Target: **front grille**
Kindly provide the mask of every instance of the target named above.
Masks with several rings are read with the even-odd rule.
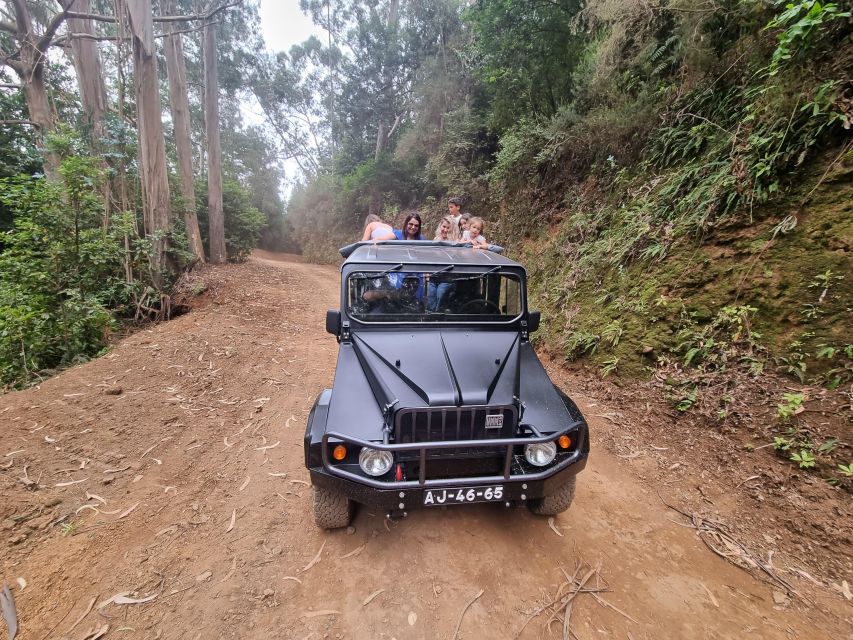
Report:
[[[472,457],[464,458],[452,458],[430,459],[426,467],[424,476],[426,480],[490,476],[502,475],[505,458],[504,455],[497,457],[476,458]],[[403,461],[406,479],[418,479],[421,469],[421,464],[419,460]]]
[[[430,442],[460,440],[483,440],[515,437],[517,422],[517,410],[513,405],[503,406],[436,407],[400,409],[395,416],[395,443],[406,443]],[[487,421],[491,425],[497,423],[501,426],[486,428]]]

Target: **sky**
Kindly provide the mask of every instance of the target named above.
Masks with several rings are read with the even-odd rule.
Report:
[[[274,51],[287,51],[292,45],[300,43],[307,39],[312,33],[319,35],[319,31],[308,16],[302,13],[299,7],[299,0],[261,0],[259,10],[261,21],[262,33],[268,48]]]
[[[319,35],[319,30],[313,23],[310,17],[302,13],[299,7],[299,0],[260,0],[259,12],[262,32],[267,48],[275,52],[288,51],[291,46],[303,42],[312,34]],[[286,200],[290,194],[293,178],[298,174],[298,164],[293,160],[284,161],[285,183],[281,185],[281,195]],[[242,111],[247,123],[258,123],[264,120],[259,104],[244,104]]]

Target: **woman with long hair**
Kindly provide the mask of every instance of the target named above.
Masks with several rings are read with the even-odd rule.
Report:
[[[417,211],[412,211],[405,218],[402,229],[393,231],[398,240],[423,240],[424,238],[421,231],[422,225],[421,217]]]
[[[394,230],[390,225],[382,221],[380,217],[374,214],[370,214],[366,217],[362,241],[374,240],[374,242],[382,240],[394,240],[396,237]]]
[[[436,241],[457,242],[460,238],[458,231],[458,226],[449,214],[441,219],[437,228],[434,240]]]

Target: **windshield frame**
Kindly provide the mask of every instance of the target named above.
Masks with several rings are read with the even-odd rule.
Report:
[[[360,328],[417,327],[428,330],[441,327],[458,326],[484,326],[505,328],[519,325],[528,316],[527,293],[527,273],[523,267],[511,265],[472,265],[468,264],[412,262],[403,264],[397,271],[422,273],[426,276],[439,271],[452,273],[471,276],[493,274],[509,276],[518,281],[520,310],[517,315],[500,320],[489,320],[487,315],[470,320],[448,319],[429,321],[405,319],[401,320],[388,320],[366,321],[351,313],[348,304],[349,280],[354,273],[381,273],[399,264],[398,262],[390,263],[345,263],[341,275],[341,290],[340,307],[342,315]]]

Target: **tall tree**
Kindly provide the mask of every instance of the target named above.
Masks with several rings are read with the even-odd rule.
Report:
[[[216,38],[216,26],[209,14],[204,23],[204,49],[205,93],[204,107],[208,157],[208,194],[210,261],[215,264],[224,263],[226,258],[224,223],[224,213],[222,199],[221,149],[219,126],[219,107]]]
[[[183,205],[183,216],[189,245],[197,260],[203,263],[205,259],[204,249],[197,219],[194,188],[189,104],[185,61],[181,37],[170,25],[167,29],[168,34],[163,40],[169,86],[170,105],[174,129],[174,136]]]
[[[105,120],[108,106],[107,95],[93,21],[88,17],[78,17],[70,14],[67,19],[67,37],[70,41],[69,53],[77,78],[83,114],[83,120],[86,125],[90,139],[90,147],[94,156],[103,158],[102,154]],[[103,180],[103,219],[104,227],[108,225],[112,203],[113,180]],[[91,13],[90,0],[60,0],[63,9],[85,16]],[[106,169],[106,162],[102,159],[101,166]]]
[[[385,49],[381,69],[381,101],[382,105],[377,114],[378,118],[374,161],[378,163],[387,146],[389,138],[393,133],[400,121],[401,114],[394,114],[393,124],[388,122],[389,112],[394,112],[394,67],[397,62],[396,52],[397,48],[399,0],[390,0],[387,21],[385,28]],[[382,211],[383,197],[381,185],[374,183],[371,188],[369,212],[378,216]]]
[[[132,37],[137,107],[140,168],[145,233],[152,239],[151,267],[153,281],[158,288],[163,288],[163,273],[171,269],[167,256],[167,231],[172,218],[165,146],[163,131],[157,59],[154,47],[153,22],[151,0],[126,0]]]
[[[71,58],[76,72],[85,122],[90,126],[93,140],[97,140],[103,136],[104,119],[107,109],[107,95],[104,81],[101,61],[96,40],[96,36],[91,18],[85,17],[68,16],[67,21],[68,37],[70,38]],[[60,0],[64,10],[84,15],[91,14],[90,0]]]
[[[50,177],[56,177],[59,158],[45,149],[45,136],[55,127],[55,120],[48,98],[45,76],[45,65],[47,52],[57,31],[66,19],[65,9],[51,17],[41,34],[36,31],[33,18],[26,0],[10,0],[14,15],[15,21],[0,20],[0,30],[10,35],[11,42],[7,42],[0,52],[3,64],[9,66],[19,77],[26,101],[30,123],[36,127],[36,145],[44,154],[44,171]]]

